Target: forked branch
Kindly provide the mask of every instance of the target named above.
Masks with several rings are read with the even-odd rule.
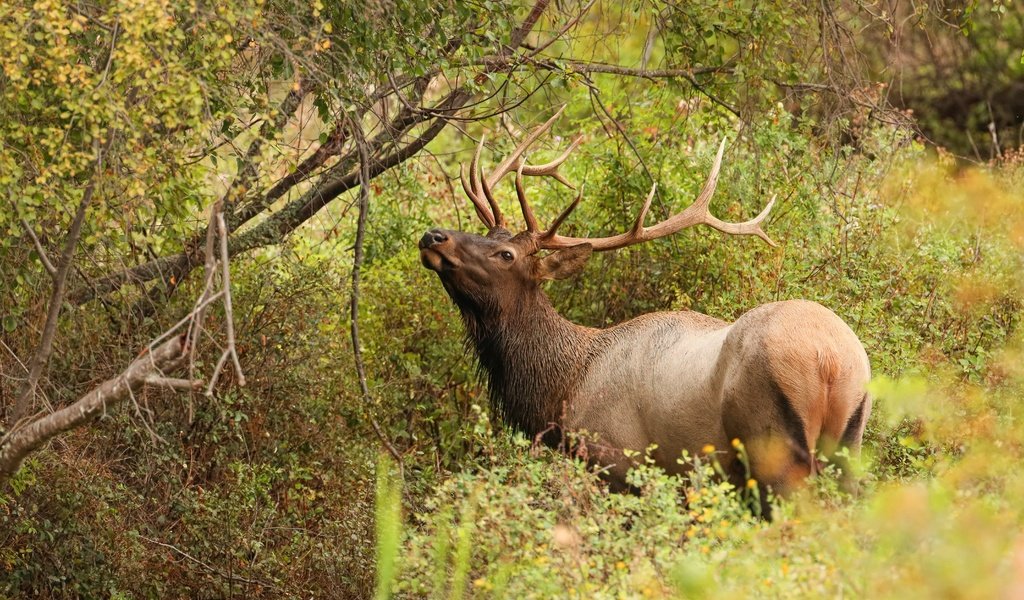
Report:
[[[105,414],[107,410],[132,399],[137,414],[155,439],[160,439],[149,426],[134,395],[146,386],[191,392],[203,389],[203,382],[195,377],[190,367],[188,379],[170,377],[169,373],[189,364],[194,358],[192,351],[202,331],[201,323],[209,305],[218,300],[224,304],[226,348],[211,377],[210,389],[229,358],[232,362],[239,385],[244,385],[244,378],[235,347],[226,238],[228,234],[222,209],[223,203],[218,202],[212,211],[210,229],[220,233],[220,290],[215,290],[213,285],[218,260],[207,260],[207,285],[192,311],[157,338],[125,369],[66,407],[45,414],[27,414],[17,419],[0,438],[0,492],[17,471],[27,456],[60,434],[85,424]],[[214,238],[211,232],[209,243],[212,248]],[[66,255],[60,264],[69,264]]]

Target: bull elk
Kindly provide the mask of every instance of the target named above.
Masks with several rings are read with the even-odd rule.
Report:
[[[855,334],[836,314],[814,302],[799,300],[774,302],[752,309],[731,323],[692,311],[649,313],[603,330],[576,325],[556,313],[540,285],[546,280],[562,279],[579,272],[593,252],[608,251],[663,237],[702,223],[732,235],[755,235],[774,246],[761,227],[774,200],[754,219],[741,223],[725,223],[710,214],[708,206],[719,177],[724,140],[701,192],[690,207],[650,227],[643,225],[656,187],[649,193],[630,231],[610,237],[580,238],[561,235],[557,231],[581,199],[580,193],[547,229],[541,230],[524,193],[523,176],[549,176],[572,188],[557,170],[580,141],[578,137],[563,154],[545,165],[527,165],[523,154],[551,125],[561,112],[533,131],[487,176],[480,167],[481,141],[462,186],[488,230],[487,236],[432,228],[418,242],[422,265],[435,272],[462,315],[468,337],[487,376],[492,407],[509,426],[553,444],[567,431],[586,431],[596,441],[587,444],[589,459],[597,463],[613,489],[625,489],[625,474],[633,463],[624,450],[642,452],[654,444],[653,461],[672,474],[685,470],[678,460],[684,450],[695,456],[708,445],[717,447],[724,470],[741,483],[746,474],[730,443],[739,438],[746,448],[751,474],[761,487],[784,495],[820,469],[818,455],[837,462],[850,478],[840,447],[857,454],[872,402],[865,390],[870,374],[869,359]],[[517,234],[511,233],[492,191],[502,177],[515,173],[515,188],[527,229]]]

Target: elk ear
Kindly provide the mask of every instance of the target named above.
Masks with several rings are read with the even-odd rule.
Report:
[[[563,279],[576,274],[583,268],[593,251],[593,246],[588,243],[584,243],[553,252],[538,260],[535,266],[535,274],[538,280],[548,280]]]

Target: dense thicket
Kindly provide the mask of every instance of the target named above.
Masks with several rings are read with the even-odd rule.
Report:
[[[1014,566],[1024,559],[1024,482],[1013,467],[1020,460],[1022,203],[1022,7],[1008,3],[893,4],[754,2],[474,2],[104,1],[81,4],[18,0],[0,5],[0,185],[7,199],[0,213],[0,449],[122,372],[183,315],[205,324],[202,335],[182,337],[195,352],[169,376],[205,379],[196,393],[142,383],[96,419],[46,441],[0,489],[0,594],[15,597],[365,597],[374,591],[424,595],[692,596],[743,593],[884,596],[907,592],[987,597],[1012,590]],[[750,216],[773,194],[780,198],[768,228],[779,249],[702,230],[595,258],[582,277],[551,287],[557,307],[575,321],[599,327],[652,310],[692,309],[729,319],[762,302],[798,297],[816,300],[838,312],[863,339],[877,375],[863,498],[842,497],[826,476],[772,527],[749,518],[735,490],[698,475],[683,483],[647,469],[635,474],[643,496],[610,496],[583,466],[503,432],[492,419],[456,316],[435,277],[419,266],[414,242],[430,225],[479,229],[458,185],[458,166],[484,134],[488,165],[564,103],[567,111],[532,161],[543,161],[579,133],[585,140],[563,172],[587,193],[565,230],[583,236],[628,228],[653,179],[660,187],[651,212],[664,216],[686,205],[699,189],[719,139],[728,138],[726,166],[712,210],[730,221]],[[233,311],[219,301],[197,314],[195,302],[221,281],[216,214],[223,214]],[[542,219],[551,219],[570,200],[563,189],[539,183],[530,188]],[[224,347],[236,347],[246,386],[230,368],[203,394]],[[360,376],[352,342],[353,294],[358,301]]]

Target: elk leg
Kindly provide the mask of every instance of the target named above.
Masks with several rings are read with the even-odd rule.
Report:
[[[763,517],[771,520],[770,507],[767,501],[768,491],[785,497],[801,485],[806,478],[815,472],[814,458],[808,445],[803,422],[795,412],[790,401],[773,381],[762,379],[759,386],[750,386],[748,378],[742,385],[728,386],[723,399],[723,427],[729,439],[739,439],[745,447],[751,477],[757,481]],[[753,397],[738,390],[760,389],[766,392]],[[741,463],[733,470],[734,476],[742,477],[746,472]],[[742,481],[740,485],[745,486],[748,482]]]
[[[872,400],[869,394],[864,394],[862,399],[855,412],[851,415],[841,436],[838,450],[847,449],[845,453],[837,452],[826,454],[831,462],[837,465],[840,470],[840,486],[842,490],[852,495],[856,495],[859,491],[859,483],[849,459],[859,457],[863,434],[872,406]]]
[[[599,468],[599,476],[608,483],[610,491],[616,493],[630,493],[634,495],[640,495],[640,489],[628,483],[626,477],[629,469],[636,465],[635,461],[631,460],[619,449],[606,445],[592,443],[587,445],[588,461],[591,466]]]

